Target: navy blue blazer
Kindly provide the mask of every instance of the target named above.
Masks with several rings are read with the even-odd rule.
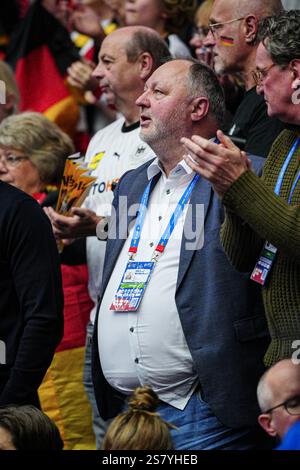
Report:
[[[220,241],[220,227],[224,218],[223,208],[219,199],[208,182],[200,178],[192,192],[188,211],[192,211],[192,220],[195,225],[195,214],[192,208],[197,204],[204,204],[205,225],[204,244],[200,250],[186,250],[186,240],[183,234],[175,299],[181,323],[205,399],[209,404],[214,413],[223,424],[233,428],[256,424],[259,410],[256,398],[256,388],[258,381],[264,370],[263,357],[269,342],[269,336],[259,286],[249,280],[249,275],[237,272],[230,264],[222,248]],[[96,314],[92,353],[92,372],[96,399],[100,414],[105,419],[111,418],[122,410],[125,397],[110,386],[103,375],[99,358],[97,334],[98,314]],[[128,207],[139,202],[148,182],[147,175],[148,162],[137,169],[126,173],[121,179],[116,189],[113,204],[116,211],[117,234],[120,221],[120,217],[129,224],[136,216],[127,217],[126,211],[119,211],[119,196],[128,196]],[[103,277],[103,282],[99,298],[99,305],[125,240],[120,238],[112,239],[113,234],[110,227],[108,237]],[[253,157],[253,164],[256,171],[260,171],[264,160],[258,157]],[[161,175],[156,175],[153,188]],[[115,221],[113,216],[111,228]]]

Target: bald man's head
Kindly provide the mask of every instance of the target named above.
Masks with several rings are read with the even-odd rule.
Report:
[[[278,15],[283,9],[281,0],[225,0],[215,0],[215,4],[226,4],[228,9],[231,11],[234,16],[232,17],[245,16],[252,14],[260,18],[265,16],[269,16]]]
[[[268,370],[265,373],[261,378],[258,385],[257,392],[258,401],[262,412],[259,418],[259,423],[270,435],[283,437],[289,427],[300,418],[300,414],[298,414],[299,404],[295,409],[294,405],[300,396],[300,364],[295,364],[288,358],[277,363]],[[292,398],[292,413],[284,404]],[[273,408],[275,410],[268,411]]]

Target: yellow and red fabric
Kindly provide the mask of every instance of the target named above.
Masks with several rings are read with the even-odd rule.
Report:
[[[40,0],[37,0],[29,9],[26,15],[20,22],[12,35],[7,53],[6,60],[14,69],[21,96],[20,111],[31,110],[43,113],[72,136],[75,131],[79,115],[79,108],[75,99],[70,92],[65,80],[67,69],[73,62],[79,59],[78,51],[72,42],[67,31],[59,21],[42,6]]]

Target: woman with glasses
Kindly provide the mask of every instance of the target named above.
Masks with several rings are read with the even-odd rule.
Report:
[[[191,167],[212,183],[227,210],[227,215],[221,232],[222,244],[231,262],[241,271],[250,271],[252,281],[260,284],[271,337],[271,342],[265,356],[265,363],[268,367],[281,359],[291,357],[296,350],[300,337],[300,86],[300,11],[282,12],[279,16],[265,18],[260,25],[260,42],[257,53],[255,74],[257,90],[265,99],[269,116],[276,116],[287,126],[275,141],[267,158],[262,177],[257,177],[251,170],[251,166],[245,154],[239,151],[231,141],[219,131],[218,136],[222,145],[213,144],[195,136],[192,141],[182,139],[193,160],[186,158]]]

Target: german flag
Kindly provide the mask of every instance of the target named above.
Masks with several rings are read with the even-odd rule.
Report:
[[[21,96],[20,111],[31,110],[43,113],[51,120],[57,123],[60,127],[71,135],[73,135],[79,115],[79,109],[75,99],[71,94],[66,84],[65,78],[67,68],[75,61],[79,59],[78,51],[72,42],[68,32],[58,20],[41,5],[41,1],[37,0],[30,8],[12,35],[7,54],[6,60],[14,69]]]
[[[15,0],[1,0],[0,5],[0,58],[1,60],[5,58],[7,46],[9,41],[9,37],[11,33],[18,21],[20,16],[19,8]]]
[[[224,36],[220,36],[220,44],[224,46],[229,46],[229,47],[234,45],[234,39],[230,37]]]

